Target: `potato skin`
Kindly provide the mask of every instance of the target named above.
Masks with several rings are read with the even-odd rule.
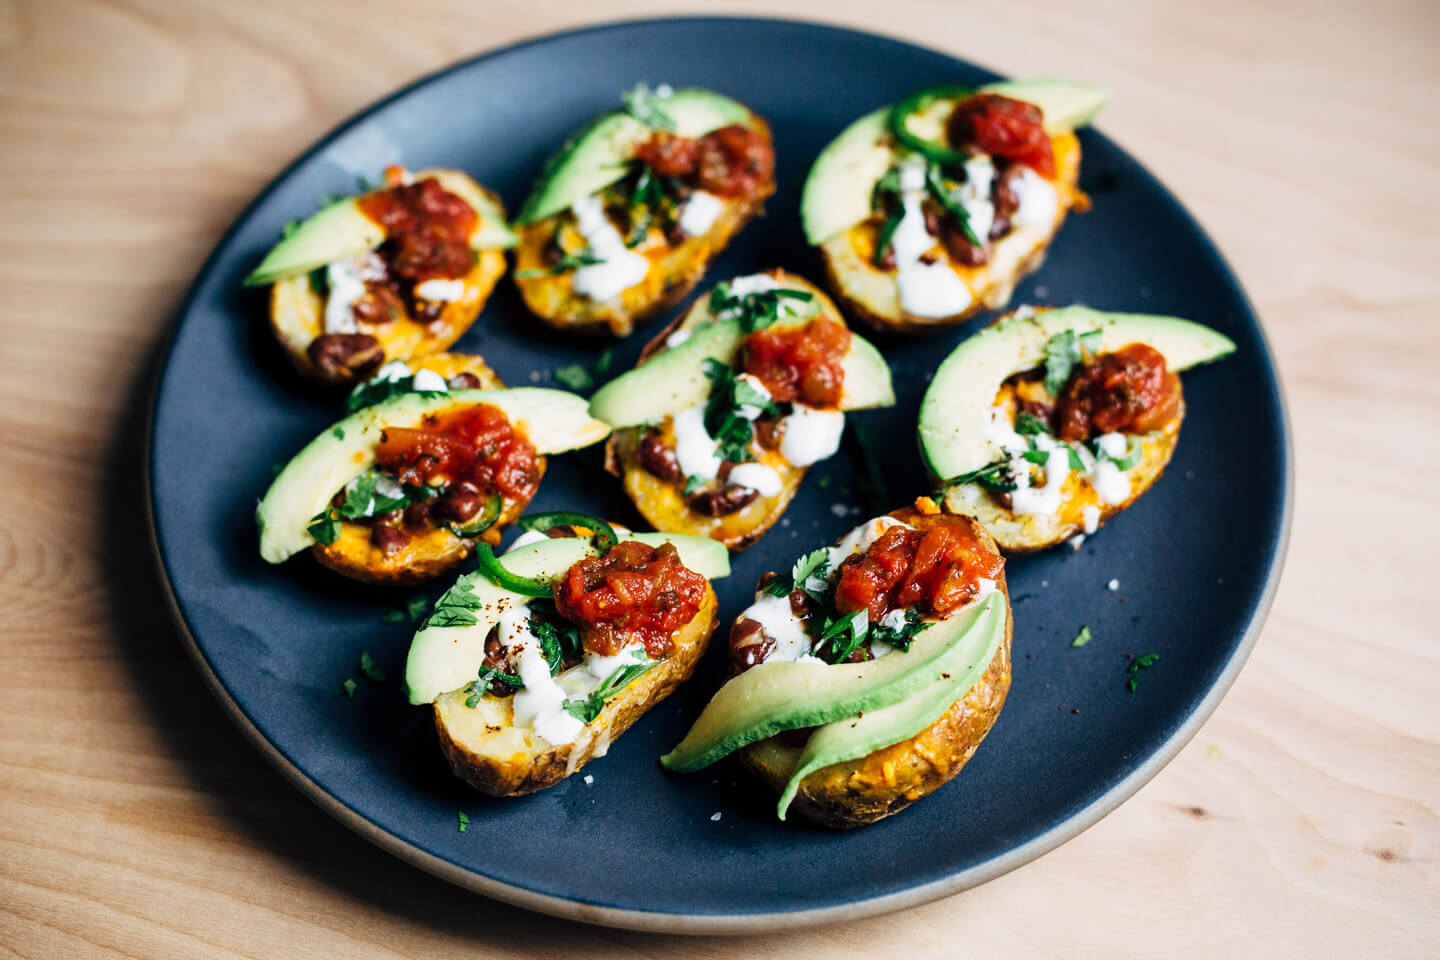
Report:
[[[1012,556],[1036,552],[1055,546],[1083,532],[1079,504],[1072,501],[1073,489],[1083,482],[1073,473],[1065,486],[1066,497],[1057,516],[1015,514],[1003,506],[987,491],[974,484],[953,487],[947,492],[945,503],[949,511],[972,516],[997,543],[1004,554]],[[1157,436],[1143,438],[1144,453],[1140,462],[1129,471],[1130,496],[1121,504],[1106,504],[1091,496],[1087,501],[1100,508],[1099,526],[1130,506],[1159,480],[1174,453],[1185,413],[1183,395],[1176,416]]]
[[[515,279],[527,307],[546,325],[567,332],[628,337],[636,326],[657,317],[678,304],[693,290],[712,262],[744,226],[763,209],[764,201],[775,191],[774,175],[751,196],[735,200],[723,199],[723,208],[708,232],[700,236],[688,237],[676,248],[642,245],[636,249],[651,258],[651,267],[644,280],[610,301],[598,302],[574,293],[571,273]],[[565,216],[564,212],[517,228],[516,271],[546,269],[544,253]],[[769,125],[753,114],[748,126],[771,141]]]
[[[1048,248],[1070,209],[1087,210],[1090,201],[1078,187],[1080,150],[1077,137],[1071,132],[1052,138],[1058,175],[1054,181],[1060,206],[1053,224],[1042,236],[1032,237],[1026,247],[1014,247],[1015,234],[993,244],[991,262],[979,267],[957,266],[957,270],[971,288],[974,301],[962,312],[943,318],[918,317],[901,313],[894,272],[876,268],[869,258],[874,240],[864,241],[874,231],[873,224],[860,224],[824,241],[819,247],[827,285],[848,314],[875,331],[902,334],[927,334],[950,327],[981,313],[1005,307],[1019,282],[1042,266]]]
[[[508,264],[504,252],[498,249],[476,250],[476,263],[462,279],[465,289],[461,298],[446,305],[433,323],[422,324],[405,315],[371,331],[384,347],[385,360],[410,360],[444,351],[458,340],[475,322]],[[293,367],[307,379],[327,384],[347,384],[355,382],[353,378],[333,376],[315,366],[308,354],[309,345],[323,333],[324,300],[310,285],[308,274],[277,281],[271,288],[269,319],[270,328]],[[475,189],[488,196],[499,206],[499,197],[475,183]],[[464,176],[450,171],[421,171],[419,178],[432,173],[448,176]]]
[[[626,428],[614,431],[606,443],[606,470],[622,479],[623,488],[643,517],[657,530],[711,537],[737,553],[755,544],[781,517],[798,491],[809,468],[792,466],[776,451],[766,450],[757,461],[774,469],[780,477],[783,489],[772,497],[759,497],[735,513],[722,517],[710,517],[690,509],[681,491],[673,484],[651,475],[639,462],[635,451],[641,432],[638,428]],[[668,336],[682,329],[697,326],[710,318],[703,300],[665,326],[642,350],[639,360],[640,365],[664,350]],[[826,293],[797,274],[778,269],[764,272],[785,286],[808,291],[814,296],[820,315],[845,326],[844,317]]]
[[[464,690],[450,692],[435,699],[434,714],[440,745],[453,773],[479,791],[497,797],[525,795],[553,785],[608,751],[610,745],[645,713],[692,675],[717,625],[717,600],[709,584],[695,617],[675,635],[675,649],[670,657],[632,682],[607,702],[597,719],[586,726],[574,744],[553,746],[530,731],[511,726],[513,711],[509,697],[485,696],[474,709],[466,707]]]
[[[1006,598],[1006,634],[981,679],[931,725],[908,739],[855,759],[825,767],[806,775],[789,809],[814,822],[830,828],[847,829],[872,823],[896,813],[939,788],[960,772],[993,726],[1005,702],[1011,679],[1011,651],[1013,620],[1006,580],[1002,571],[996,585]],[[803,747],[781,735],[749,745],[740,754],[742,764],[779,795],[797,763]],[[981,542],[994,549],[994,542],[983,529],[971,521]]]
[[[385,586],[411,586],[425,582],[456,567],[474,552],[473,541],[457,537],[445,529],[433,529],[414,539],[403,549],[387,558],[378,547],[371,544],[369,527],[342,521],[338,540],[330,545],[316,544],[310,549],[317,562],[343,576],[362,582]],[[411,361],[413,369],[428,369],[448,379],[462,372],[470,373],[480,381],[479,389],[501,389],[506,385],[478,354],[440,353]],[[514,523],[527,505],[507,500],[495,524],[477,539],[497,546],[503,529]],[[536,459],[543,479],[546,462],[543,456]]]

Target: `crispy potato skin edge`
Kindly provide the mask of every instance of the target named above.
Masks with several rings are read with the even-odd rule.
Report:
[[[440,747],[454,774],[479,791],[495,797],[520,796],[550,787],[582,768],[590,760],[607,752],[609,745],[655,705],[691,677],[708,646],[718,621],[717,600],[709,584],[696,616],[676,635],[676,650],[667,660],[630,684],[608,702],[597,719],[586,727],[586,735],[571,745],[550,746],[516,762],[516,757],[498,758],[479,754],[453,738],[437,702],[434,713]]]
[[[1008,587],[1003,572],[996,585],[1006,597],[1006,635],[980,680],[938,720],[911,738],[856,759],[819,769],[804,778],[789,810],[821,826],[838,829],[856,828],[890,816],[939,788],[959,773],[996,722],[1010,687],[1013,619],[1009,604]],[[743,765],[778,794],[783,790],[800,751],[779,744],[776,737],[744,748],[740,755]],[[972,521],[983,541],[993,549],[994,541]]]

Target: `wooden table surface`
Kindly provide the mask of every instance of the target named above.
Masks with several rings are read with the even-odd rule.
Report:
[[[1284,582],[1257,651],[1221,708],[1169,768],[1106,820],[1047,856],[983,887],[902,914],[760,939],[689,940],[595,929],[526,913],[450,887],[363,842],[307,802],[260,758],[209,698],[170,624],[149,559],[139,468],[149,377],[183,293],[223,229],[270,176],[338,121],[399,85],[470,53],[582,22],[673,12],[661,2],[595,0],[573,15],[536,2],[432,0],[405,18],[389,3],[0,0],[0,382],[0,856],[0,955],[22,957],[858,957],[983,955],[1011,957],[1440,956],[1440,587],[1440,498],[1428,484],[1440,468],[1440,4],[1430,0],[1326,0],[961,4],[932,0],[751,2],[732,9],[826,19],[904,36],[1014,74],[1086,77],[1116,91],[1100,126],[1171,185],[1218,240],[1253,297],[1277,352],[1293,419],[1298,469],[1295,527]]]

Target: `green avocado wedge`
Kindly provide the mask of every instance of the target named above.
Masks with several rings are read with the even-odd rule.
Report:
[[[386,239],[385,229],[361,211],[356,197],[335,201],[293,227],[245,279],[244,286],[260,286],[303,274],[335,262],[360,255],[380,246]],[[468,176],[452,170],[419,171],[417,179],[436,178],[445,189],[461,198],[477,212],[480,222],[469,240],[472,250],[504,249],[515,245],[516,238],[506,222],[503,209],[494,197],[482,189]]]
[[[814,247],[870,217],[872,208],[872,195],[876,184],[898,158],[887,127],[891,106],[885,106],[855,120],[821,151],[806,178],[801,199],[801,219],[807,241]],[[1056,79],[1029,79],[997,82],[980,87],[976,92],[990,92],[1033,103],[1041,108],[1046,132],[1052,136],[1090,124],[1108,100],[1109,92],[1097,87]]]
[[[636,147],[650,138],[653,130],[626,111],[612,111],[595,118],[562,145],[546,164],[516,218],[516,223],[523,225],[544,219],[570,207],[576,200],[590,195],[623,178],[629,171]],[[697,138],[722,127],[752,122],[753,114],[741,104],[720,94],[700,88],[683,88],[653,102],[673,123],[675,133],[683,137]]]
[[[541,454],[559,453],[597,443],[610,434],[609,426],[588,416],[584,399],[567,391],[529,387],[497,390],[462,390],[449,393],[406,393],[358,411],[322,432],[288,462],[276,477],[256,510],[261,555],[269,563],[280,563],[316,542],[307,527],[342,487],[374,464],[376,446],[385,428],[417,427],[425,415],[461,406],[489,404],[500,408]]]
[[[875,751],[909,739],[934,723],[975,685],[985,673],[1004,639],[1007,620],[1002,607],[998,616],[979,617],[969,630],[956,639],[956,646],[965,648],[964,666],[889,706],[868,710],[857,716],[825,724],[812,733],[778,802],[777,815],[782,821],[804,778],[818,769],[865,756]]]
[[[1043,365],[1048,341],[1055,335],[1069,330],[1078,335],[1100,330],[1101,340],[1096,352],[1109,352],[1134,342],[1146,343],[1164,355],[1168,367],[1176,372],[1223,358],[1235,350],[1235,344],[1217,331],[1196,323],[1174,317],[1097,311],[1087,307],[1074,306],[1028,314],[1018,311],[959,344],[938,368],[922,400],[918,425],[918,438],[923,458],[933,476],[941,480],[959,476],[992,462],[1001,455],[998,446],[986,436],[985,426],[997,392],[1007,377]]]
[[[435,610],[413,637],[407,658],[404,681],[407,698],[411,704],[423,705],[474,680],[486,656],[485,646],[489,633],[505,610],[529,603],[530,597],[499,587],[478,570],[461,576],[437,602]],[[596,552],[589,539],[554,538],[513,549],[500,559],[507,571],[523,577],[546,580],[559,577],[579,560]],[[675,544],[682,564],[712,581],[730,574],[728,552],[723,545],[709,538],[677,534],[643,533],[622,535],[620,540],[636,540],[656,547],[663,543]]]
[[[704,371],[704,361],[712,358],[731,366],[747,334],[737,319],[712,321],[695,327],[695,332],[683,342],[660,353],[608,383],[591,398],[590,415],[618,429],[653,422],[707,400],[713,386]],[[840,409],[855,410],[891,406],[895,401],[889,366],[876,348],[870,343],[852,332],[850,349],[843,360],[844,378]]]
[[[1005,597],[996,592],[963,612],[935,624],[917,635],[908,651],[857,664],[829,664],[771,661],[755,666],[728,681],[714,696],[681,742],[660,760],[664,767],[675,772],[690,772],[706,767],[734,751],[785,730],[818,726],[856,718],[860,714],[894,705],[940,681],[970,668],[976,648],[967,639],[975,630],[986,635],[1005,628]]]

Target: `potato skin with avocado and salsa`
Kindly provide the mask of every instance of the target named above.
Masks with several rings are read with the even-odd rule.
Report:
[[[835,296],[785,268],[722,279],[648,343],[635,366],[587,398],[560,389],[508,388],[482,356],[444,352],[474,323],[516,249],[515,283],[528,310],[553,329],[622,337],[680,302],[777,187],[770,126],[741,103],[708,89],[637,86],[570,138],[545,166],[511,227],[500,199],[459,170],[386,168],[383,186],[327,205],[291,227],[244,282],[270,288],[270,328],[295,367],[313,381],[350,387],[343,418],[321,432],[279,471],[256,509],[262,559],[276,565],[303,551],[342,576],[381,587],[420,584],[476,560],[439,598],[412,637],[403,680],[408,701],[431,712],[441,753],[455,775],[482,793],[505,798],[541,791],[576,773],[696,671],[723,617],[730,676],[659,763],[677,775],[704,769],[731,754],[777,797],[776,813],[834,828],[855,828],[893,815],[958,776],[997,721],[1010,689],[1013,622],[1004,558],[1089,537],[1156,483],[1175,451],[1186,408],[1179,372],[1228,356],[1235,344],[1211,328],[1181,318],[1070,307],[1020,307],[960,343],[936,365],[917,414],[919,452],[938,492],[868,521],[760,579],[752,603],[732,617],[720,607],[712,584],[780,519],[812,466],[838,452],[848,414],[896,403],[883,351],[847,327],[847,316],[885,333],[931,332],[1006,303],[1020,278],[1037,268],[1069,210],[1084,210],[1076,132],[1106,104],[1105,91],[1064,80],[1033,80],[925,89],[852,122],[814,160],[800,198],[801,224]],[[583,512],[529,510],[552,456],[605,442],[605,467],[655,532],[636,532]],[[504,529],[518,522],[525,532],[497,555]]]
[[[743,763],[781,796],[776,812],[783,820],[791,808],[821,825],[844,828],[869,824],[899,811],[957,775],[994,724],[1009,690],[1012,623],[1002,559],[992,539],[972,519],[946,514],[923,497],[914,506],[865,522],[832,546],[802,556],[788,574],[766,574],[752,604],[736,619],[729,638],[733,675],[662,764],[680,773],[700,769],[739,749]]]

